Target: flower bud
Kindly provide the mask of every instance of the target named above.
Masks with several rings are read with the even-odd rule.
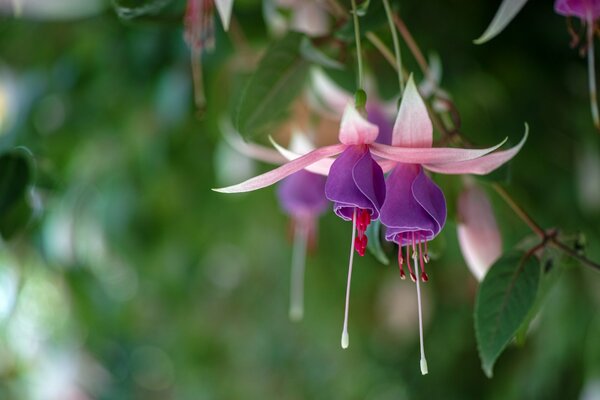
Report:
[[[502,252],[502,240],[490,202],[485,192],[480,188],[474,185],[468,185],[461,194],[458,201],[458,238],[462,254],[470,270],[477,279],[481,281],[490,267],[500,256]]]

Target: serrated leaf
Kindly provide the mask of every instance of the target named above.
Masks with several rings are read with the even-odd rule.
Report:
[[[498,358],[513,338],[522,324],[526,319],[535,302],[538,290],[540,278],[540,265],[534,257],[527,257],[522,253],[512,253],[501,258],[490,268],[479,288],[475,308],[475,330],[479,353],[482,363],[482,368],[488,377],[493,376],[493,366]]]
[[[382,264],[389,265],[389,260],[383,249],[381,242],[381,223],[378,219],[370,223],[368,227],[366,232],[368,239],[367,248],[372,255]]]
[[[250,138],[265,132],[266,128],[284,114],[302,89],[307,75],[309,64],[300,53],[300,45],[303,37],[300,33],[291,32],[271,46],[261,60],[257,69],[251,77],[241,97],[235,121],[236,129],[246,138]]]
[[[515,340],[518,345],[523,345],[525,341],[530,324],[540,311],[543,306],[546,299],[551,291],[559,280],[565,267],[568,262],[567,257],[562,253],[548,246],[544,251],[541,261],[542,268],[539,287],[535,302],[529,313],[519,328],[515,336]]]
[[[131,19],[145,15],[150,15],[158,13],[160,11],[173,0],[112,0],[113,6],[118,16],[123,19]]]

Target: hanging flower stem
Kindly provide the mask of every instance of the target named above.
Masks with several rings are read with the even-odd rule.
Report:
[[[360,30],[357,9],[356,4],[356,0],[351,0],[352,8],[352,12],[354,27],[355,38],[357,55],[358,73],[357,79],[358,89],[364,89],[363,84],[363,68],[361,47]]]
[[[402,65],[400,46],[398,36],[397,30],[394,24],[392,11],[389,4],[389,0],[383,0],[383,2],[387,17],[392,38],[394,49],[396,68],[399,82],[400,92],[401,96],[404,91],[404,79],[402,71],[403,70]]]

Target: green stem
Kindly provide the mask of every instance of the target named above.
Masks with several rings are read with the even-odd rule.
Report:
[[[361,51],[360,30],[357,9],[356,4],[356,0],[351,0],[354,26],[355,38],[357,52],[358,72],[357,80],[358,84],[358,89],[364,89],[363,84],[363,68]]]
[[[402,96],[404,89],[404,78],[402,72],[402,63],[401,56],[400,47],[397,30],[394,24],[392,11],[388,0],[383,0],[384,5],[393,42],[395,56],[397,68],[396,67],[397,71],[400,89],[400,95]]]

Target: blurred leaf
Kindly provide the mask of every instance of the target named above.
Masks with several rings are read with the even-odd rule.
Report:
[[[236,118],[236,128],[246,138],[252,137],[264,132],[267,126],[282,116],[302,89],[308,71],[309,63],[300,55],[300,45],[303,37],[300,33],[290,32],[283,38],[275,43],[269,48],[259,64],[258,68],[251,77],[241,97]]]
[[[475,330],[482,367],[488,377],[492,377],[494,363],[513,338],[534,305],[540,280],[540,266],[534,257],[527,257],[521,253],[512,253],[501,258],[491,267],[480,286],[477,296],[475,308]]]
[[[17,152],[9,152],[0,156],[0,215],[5,213],[23,196],[31,178],[31,174],[29,164],[24,154]]]
[[[173,0],[113,0],[113,6],[118,16],[123,19],[132,19],[143,15],[154,14],[158,13],[163,8]]]
[[[309,38],[306,37],[302,39],[300,47],[300,51],[302,55],[305,59],[323,67],[343,70],[345,65],[330,57],[314,46]]]
[[[3,237],[8,238],[18,231],[28,221],[31,211],[25,199],[26,191],[32,176],[30,164],[25,153],[20,151],[11,151],[0,156],[0,233]]]
[[[380,220],[376,220],[371,222],[368,227],[366,233],[369,239],[368,241],[367,248],[372,255],[382,264],[389,265],[389,260],[382,247],[381,242],[381,224]]]
[[[0,235],[5,239],[9,239],[24,228],[30,220],[32,213],[32,209],[25,197],[21,197],[10,209],[0,215]]]

